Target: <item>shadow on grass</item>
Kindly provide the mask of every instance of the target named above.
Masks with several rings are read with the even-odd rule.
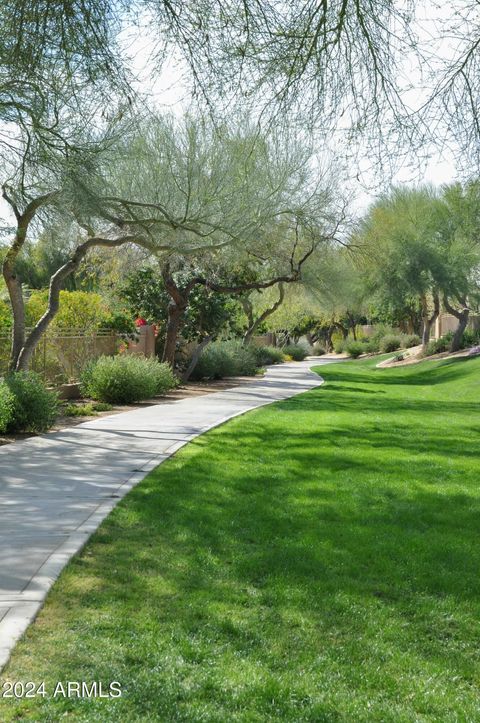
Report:
[[[361,371],[362,367],[358,366],[359,371],[352,371],[352,366],[329,366],[322,369],[319,367],[314,370],[332,382],[348,381],[354,383],[373,385],[395,385],[430,386],[452,382],[463,377],[468,366],[476,363],[474,358],[460,357],[437,362],[433,361],[427,361],[420,365],[416,365],[383,369],[369,368],[366,372]]]
[[[355,715],[337,715],[336,686],[345,691],[345,700],[385,706],[374,720],[394,720],[389,705],[431,690],[434,677],[455,694],[461,682],[472,687],[479,641],[480,591],[478,529],[480,514],[477,455],[479,411],[468,389],[454,399],[423,398],[424,371],[384,375],[348,365],[321,369],[327,385],[231,422],[201,438],[149,475],[106,520],[82,555],[68,568],[59,585],[64,604],[81,615],[69,619],[85,669],[120,637],[120,654],[127,663],[136,715],[153,720],[160,703],[142,692],[147,678],[150,691],[153,670],[162,682],[161,698],[165,720],[175,719],[180,705],[184,721],[201,719],[194,705],[213,706],[210,720],[353,720]],[[432,369],[432,384],[456,382],[458,366],[443,364]],[[318,690],[335,691],[316,710],[312,702]],[[409,698],[403,720],[414,720],[425,699],[416,708]],[[377,384],[406,384],[401,398],[393,388],[378,389]],[[432,717],[445,710],[442,697]],[[359,392],[356,383],[375,385]],[[95,622],[86,627],[86,610]]]

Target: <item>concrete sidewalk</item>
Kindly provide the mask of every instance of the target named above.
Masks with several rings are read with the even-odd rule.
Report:
[[[296,395],[320,385],[323,381],[309,369],[313,365],[327,363],[328,359],[321,358],[270,367],[264,377],[232,389],[107,416],[61,431],[4,446],[0,450],[0,671],[6,662],[15,643],[38,613],[49,589],[72,555],[79,551],[93,532],[124,495],[144,478],[146,474],[193,438],[231,418],[252,409]]]

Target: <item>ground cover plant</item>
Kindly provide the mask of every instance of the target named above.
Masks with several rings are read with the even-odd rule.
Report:
[[[101,412],[108,411],[113,409],[112,405],[102,402],[88,402],[81,404],[66,404],[62,410],[63,415],[69,417],[94,416]]]
[[[18,646],[3,676],[10,680],[44,680],[49,691],[57,680],[120,680],[124,694],[115,700],[48,698],[0,701],[0,720],[36,720],[211,721],[400,721],[477,720],[479,707],[480,581],[478,454],[480,359],[426,361],[410,367],[376,370],[376,358],[320,367],[326,384],[310,392],[241,417],[201,437],[155,471],[122,502],[60,578],[39,617]]]

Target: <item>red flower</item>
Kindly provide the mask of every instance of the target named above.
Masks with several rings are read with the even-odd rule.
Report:
[[[143,318],[137,318],[134,323],[136,327],[146,326],[147,325],[147,321]]]

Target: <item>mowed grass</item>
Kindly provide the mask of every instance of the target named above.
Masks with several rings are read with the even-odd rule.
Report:
[[[122,502],[60,578],[37,621],[18,646],[3,678],[24,681],[44,681],[48,693],[58,681],[120,681],[124,693],[118,700],[51,698],[0,702],[0,720],[149,721],[480,721],[480,407],[480,358],[377,370],[371,360],[321,367],[326,385],[306,394],[238,418],[198,439],[154,472]]]

